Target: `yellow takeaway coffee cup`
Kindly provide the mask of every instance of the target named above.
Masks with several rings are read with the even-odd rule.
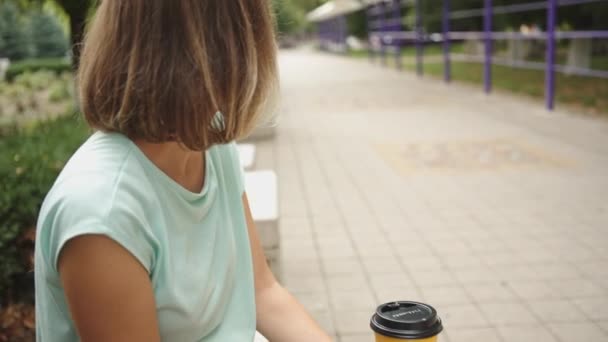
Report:
[[[437,342],[437,338],[439,334],[443,329],[442,322],[435,309],[429,305],[421,303],[408,301],[397,301],[380,305],[371,319],[370,324],[371,328],[375,332],[376,342],[401,342],[405,341],[428,342]]]

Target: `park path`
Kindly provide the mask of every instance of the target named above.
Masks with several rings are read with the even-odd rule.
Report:
[[[535,342],[608,341],[608,122],[563,112],[547,113],[539,102],[503,94],[485,96],[480,89],[458,84],[447,86],[436,80],[419,79],[412,74],[386,69],[368,62],[304,50],[282,52],[280,58],[283,98],[280,123],[274,140],[258,142],[258,168],[274,168],[279,176],[283,282],[313,314],[323,327],[341,342],[373,341],[368,322],[376,305],[390,300],[407,299],[427,302],[435,306],[444,320],[445,330],[440,342],[484,341]]]

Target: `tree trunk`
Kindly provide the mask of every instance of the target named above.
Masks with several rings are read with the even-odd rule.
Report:
[[[85,27],[90,5],[89,1],[82,1],[79,5],[70,7],[63,4],[64,10],[69,14],[70,21],[72,52],[72,68],[75,74],[76,74],[80,65],[80,61],[82,45],[85,32]],[[74,105],[76,110],[80,109],[78,78],[74,77]]]
[[[72,66],[74,71],[77,72],[80,62],[81,50],[85,29],[85,24],[87,16],[87,11],[76,11],[72,13],[69,13],[70,19],[71,38],[72,48]]]

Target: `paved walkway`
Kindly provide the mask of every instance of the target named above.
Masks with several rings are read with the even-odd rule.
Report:
[[[461,85],[444,86],[440,81],[417,79],[414,75],[390,70],[362,61],[304,51],[282,52],[281,65],[284,99],[277,139],[258,144],[258,168],[271,167],[279,172],[284,283],[339,342],[372,341],[368,321],[377,304],[396,299],[420,300],[435,305],[444,321],[445,329],[440,342],[484,341],[535,342],[608,341],[608,123],[559,112],[548,114],[540,103],[505,95],[485,96],[480,89]]]

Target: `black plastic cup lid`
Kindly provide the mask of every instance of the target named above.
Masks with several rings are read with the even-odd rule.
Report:
[[[379,334],[390,337],[406,339],[419,339],[426,338],[438,335],[443,329],[442,322],[434,308],[426,304],[416,302],[404,301],[398,301],[380,305],[371,319],[370,325],[372,329]]]

